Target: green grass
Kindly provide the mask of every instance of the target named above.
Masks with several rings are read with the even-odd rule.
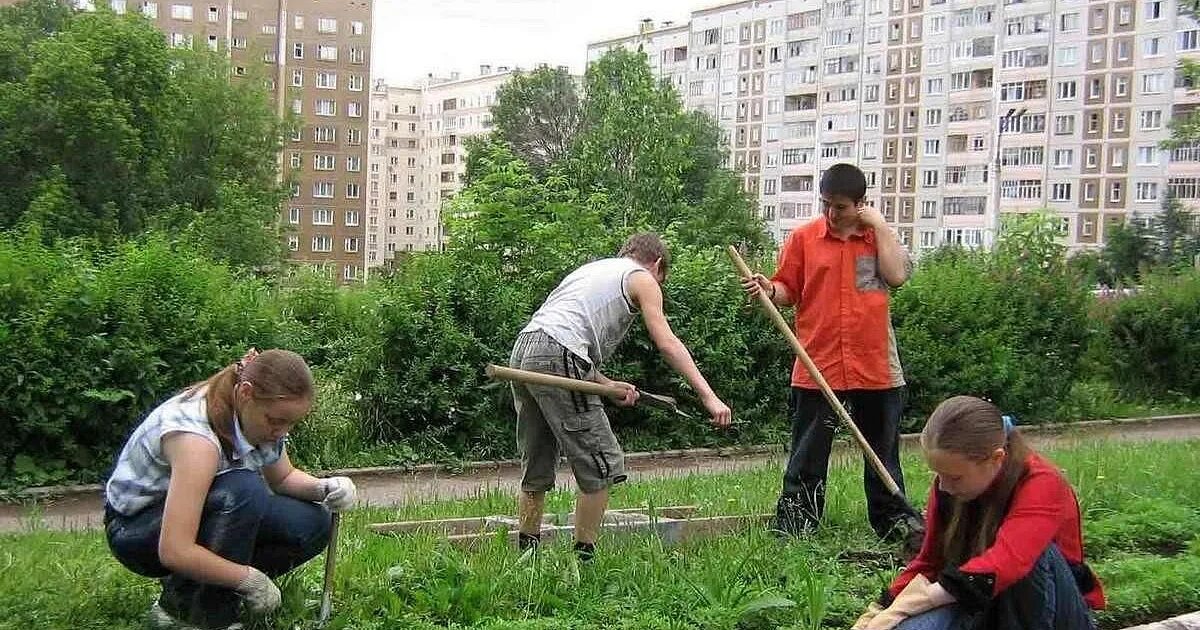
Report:
[[[578,566],[565,541],[546,546],[539,554],[520,554],[497,539],[466,552],[430,536],[381,536],[365,532],[365,524],[382,521],[512,513],[512,496],[487,492],[466,500],[415,504],[396,509],[365,509],[348,514],[343,522],[335,614],[329,628],[620,629],[788,629],[845,628],[898,570],[887,548],[876,542],[866,526],[858,460],[836,462],[831,477],[827,525],[811,538],[781,542],[760,529],[667,548],[649,534],[604,537],[594,564]],[[1089,444],[1049,453],[1075,483],[1082,502],[1093,565],[1105,581],[1112,605],[1100,618],[1105,629],[1200,609],[1199,471],[1200,443]],[[156,594],[157,583],[131,574],[110,558],[101,533],[37,532],[0,537],[0,628],[140,628],[143,613]],[[772,467],[758,470],[630,483],[614,492],[614,506],[696,504],[704,514],[765,513],[772,510],[780,472]],[[286,604],[273,618],[255,622],[254,628],[310,628],[319,604],[322,564],[318,559],[281,581]],[[923,498],[931,476],[917,458],[906,459],[910,496]],[[838,559],[845,550],[879,551],[869,566]],[[555,492],[547,502],[550,512],[569,512],[571,496]]]

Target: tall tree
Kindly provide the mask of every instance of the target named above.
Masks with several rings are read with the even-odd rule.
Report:
[[[1196,255],[1200,253],[1196,248],[1197,238],[1200,234],[1196,215],[1189,213],[1180,201],[1173,196],[1168,195],[1159,213],[1150,220],[1150,232],[1155,242],[1155,250],[1153,254],[1157,263],[1161,265],[1175,267],[1190,265]]]
[[[1106,242],[1100,257],[1111,284],[1126,282],[1135,282],[1140,278],[1141,270],[1154,261],[1153,244],[1147,229],[1141,222],[1134,221],[1116,225],[1106,228]]]
[[[536,173],[541,174],[552,164],[564,158],[571,150],[580,127],[581,107],[576,82],[565,68],[552,68],[543,66],[530,73],[518,71],[499,89],[492,113],[496,137],[510,146],[514,154],[525,162]]]
[[[627,230],[642,227],[685,234],[688,242],[704,246],[736,241],[763,247],[769,242],[757,213],[757,206],[741,188],[739,179],[721,165],[728,148],[722,145],[719,126],[705,113],[684,111],[675,89],[653,76],[644,53],[615,49],[590,65],[585,77],[583,126],[570,165],[581,190],[605,193],[611,203],[604,222],[612,228]]]
[[[573,162],[582,187],[606,191],[618,208],[617,225],[626,228],[649,223],[652,217],[670,222],[679,212],[685,171],[691,166],[692,157],[688,150],[691,131],[674,89],[653,78],[644,53],[615,49],[590,65],[585,75],[584,127]]]
[[[65,29],[74,12],[67,0],[26,0],[17,4],[0,7],[0,82],[9,82],[17,80],[27,74],[31,63],[31,47],[34,42]]]
[[[276,160],[287,123],[278,119],[260,82],[232,79],[229,65],[220,55],[204,50],[169,49],[160,30],[139,14],[117,15],[108,10],[72,13],[63,2],[28,0],[0,10],[0,135],[0,229],[35,221],[46,238],[87,236],[109,241],[159,227],[178,235],[197,223],[190,236],[214,240],[199,245],[236,264],[259,265],[278,259],[281,247],[266,244],[278,238],[278,208],[283,198]]]
[[[583,198],[553,166],[545,180],[539,180],[527,163],[514,154],[510,146],[496,139],[478,142],[473,149],[478,177],[451,202],[449,213],[450,252],[462,259],[498,263],[508,272],[529,282],[545,274],[555,277],[564,269],[591,255],[603,252],[609,248],[612,235],[603,229],[596,200]]]

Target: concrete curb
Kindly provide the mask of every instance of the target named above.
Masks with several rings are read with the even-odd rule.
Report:
[[[461,466],[431,463],[408,466],[392,466],[338,469],[314,472],[319,476],[380,477],[384,476],[441,473],[453,474],[463,472],[520,467],[520,459],[471,461]],[[738,457],[773,454],[781,454],[786,450],[782,444],[759,445],[684,449],[626,453],[626,463],[634,463],[655,460]],[[1200,413],[1136,418],[1099,420],[1052,424],[1023,426],[1022,432],[1029,435],[1053,435],[1078,431],[1148,425],[1169,422],[1200,422]],[[99,484],[34,487],[12,493],[0,494],[0,498],[21,501],[32,501],[100,493],[104,487]],[[915,443],[919,438],[918,432],[901,435],[902,442]]]
[[[1200,612],[1197,612],[1172,618],[1164,621],[1127,628],[1124,630],[1196,630],[1200,629]]]

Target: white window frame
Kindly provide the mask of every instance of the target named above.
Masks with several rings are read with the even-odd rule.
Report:
[[[313,183],[313,198],[328,199],[332,199],[334,196],[334,186],[333,182],[319,181]]]
[[[317,46],[317,59],[323,61],[336,62],[338,58],[338,47],[333,45],[326,45],[322,44]]]
[[[1156,182],[1135,182],[1135,197],[1134,201],[1138,203],[1151,203],[1160,201],[1160,185]],[[1153,191],[1153,196],[1148,196],[1144,195],[1144,191]]]
[[[313,236],[312,241],[312,252],[323,253],[328,253],[332,251],[332,237],[324,234],[318,234]]]
[[[176,20],[187,21],[193,21],[194,15],[193,6],[190,4],[172,4],[171,11],[171,18]]]
[[[332,208],[313,208],[312,213],[312,225],[327,226],[333,226],[334,212]]]
[[[1162,110],[1144,110],[1139,113],[1139,131],[1152,131],[1162,129]],[[1157,121],[1153,126],[1146,126],[1146,122],[1151,117]]]

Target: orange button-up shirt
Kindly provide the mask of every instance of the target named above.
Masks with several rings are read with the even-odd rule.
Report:
[[[796,304],[794,323],[795,333],[832,389],[840,391],[888,389],[905,385],[889,313],[889,288],[879,272],[878,251],[873,229],[842,240],[829,231],[826,218],[822,216],[793,231],[781,250],[777,272],[772,279],[783,284]],[[815,390],[818,386],[797,358],[792,371],[791,385]]]

